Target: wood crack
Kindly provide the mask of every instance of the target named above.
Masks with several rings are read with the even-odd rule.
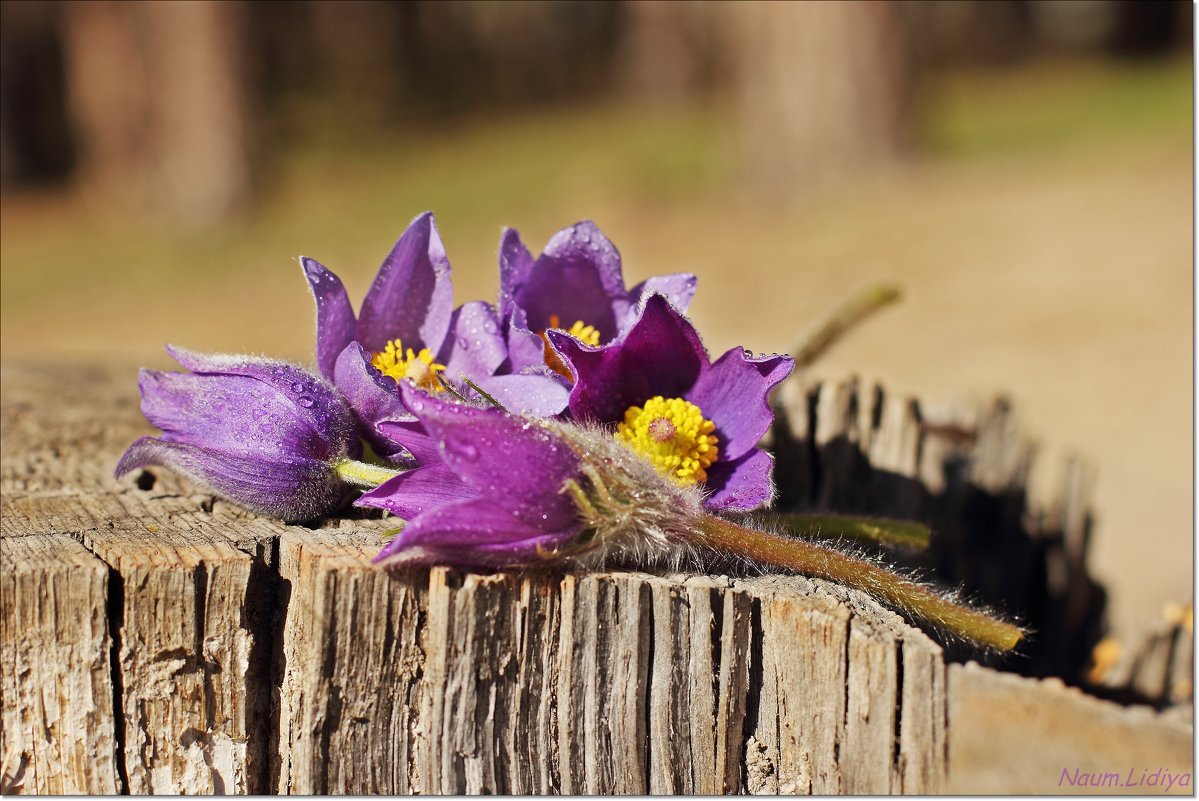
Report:
[[[112,695],[112,712],[114,752],[113,759],[118,781],[118,792],[122,795],[130,795],[129,779],[126,762],[126,720],[124,712],[124,685],[120,658],[124,620],[124,578],[118,570],[97,553],[80,537],[72,537],[107,569],[107,593],[105,599],[105,616],[110,644],[108,658]]]

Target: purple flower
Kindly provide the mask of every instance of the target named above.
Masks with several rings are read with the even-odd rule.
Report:
[[[431,391],[441,391],[438,374],[455,383],[465,374],[512,410],[555,415],[565,407],[567,392],[545,375],[509,375],[507,347],[494,308],[483,302],[472,302],[453,309],[449,261],[431,213],[424,213],[412,221],[383,263],[356,316],[340,278],[316,261],[302,256],[301,263],[315,298],[317,310],[316,359],[319,370],[345,394],[358,418],[362,435],[384,455],[393,458],[399,455],[374,428],[380,419],[405,415],[396,385],[401,380]]]
[[[229,355],[204,355],[168,346],[168,353],[192,373],[176,373],[141,370],[139,376],[143,415],[163,432],[160,437],[141,437],[125,452],[114,472],[117,477],[149,465],[165,466],[211,488],[216,494],[257,512],[291,521],[310,519],[332,511],[339,503],[347,486],[336,474],[337,465],[355,455],[358,446],[351,409],[328,382],[295,365],[258,358]]]
[[[366,493],[355,503],[387,510],[409,522],[375,560],[390,564],[445,564],[467,568],[507,567],[535,563],[568,544],[581,533],[582,523],[572,497],[564,491],[569,482],[581,480],[580,459],[568,444],[543,425],[498,409],[481,409],[423,394],[408,386],[400,387],[405,401],[436,446],[419,468],[398,475]],[[406,442],[412,428],[384,420],[378,428]]]
[[[571,414],[577,419],[616,425],[616,436],[681,484],[699,484],[708,492],[704,505],[713,510],[748,510],[768,503],[773,498],[772,457],[757,446],[773,420],[767,394],[791,372],[793,361],[787,356],[750,357],[740,348],[731,349],[712,364],[692,324],[661,295],[650,296],[623,339],[603,347],[591,347],[557,330],[547,335],[576,378],[568,401]]]
[[[542,337],[547,329],[561,328],[589,345],[597,346],[617,339],[632,321],[636,304],[654,292],[665,295],[676,307],[685,310],[695,292],[696,276],[683,273],[653,277],[626,291],[619,252],[591,221],[582,221],[555,234],[535,261],[514,229],[506,229],[501,237],[499,261],[501,282],[499,315],[504,322],[511,363],[514,370],[547,364],[565,376],[566,372]]]

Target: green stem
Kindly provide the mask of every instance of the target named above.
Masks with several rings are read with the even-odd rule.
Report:
[[[794,354],[796,369],[803,369],[811,364],[829,349],[852,328],[875,312],[900,299],[900,292],[898,288],[886,285],[878,285],[860,293],[842,306],[810,336],[801,345]]]
[[[792,533],[820,539],[846,539],[877,543],[915,550],[924,550],[929,546],[931,535],[929,527],[917,522],[835,515],[814,515],[790,513],[776,513],[765,517],[763,521],[776,524]]]
[[[373,488],[406,471],[405,470],[344,458],[334,464],[334,472],[344,481],[355,486],[367,488]]]
[[[869,562],[814,543],[753,530],[716,516],[704,516],[700,523],[700,542],[718,550],[745,556],[757,561],[805,575],[827,579],[865,591],[897,609],[977,644],[1003,651],[1012,650],[1021,640],[1024,634],[1019,628],[945,599],[926,587]]]

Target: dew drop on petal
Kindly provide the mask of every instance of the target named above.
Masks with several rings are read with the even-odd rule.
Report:
[[[461,336],[457,338],[457,344],[459,348],[465,349],[469,349],[469,341],[466,336]]]
[[[485,319],[483,326],[485,331],[489,334],[493,334],[497,332],[497,327],[495,321],[489,319]]]
[[[305,396],[301,396],[298,400],[299,405],[305,408],[310,408],[314,406],[315,402],[311,397]]]
[[[479,449],[472,442],[451,438],[444,441],[444,445],[447,450],[454,455],[468,462],[477,462],[480,457]]]
[[[292,392],[299,393],[304,390],[304,385],[300,382],[296,382],[291,385]]]

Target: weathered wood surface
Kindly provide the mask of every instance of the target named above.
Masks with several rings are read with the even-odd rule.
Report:
[[[1029,484],[1037,447],[1020,428],[1016,414],[1006,400],[924,404],[857,379],[805,384],[801,377],[782,385],[773,435],[780,508],[804,511],[830,511],[880,515],[926,522],[936,534],[926,553],[894,556],[945,585],[960,588],[974,601],[996,606],[1037,633],[1015,657],[990,663],[1033,676],[1060,676],[1073,683],[1082,682],[1105,625],[1106,592],[1088,573],[1087,554],[1092,524],[1090,505],[1093,480],[1088,465],[1075,457],[1059,467],[1060,492],[1044,509],[1030,501]],[[968,650],[949,646],[952,658],[970,658]]]
[[[965,759],[971,739],[1001,747],[984,729],[1012,700],[991,690],[1009,678],[985,669],[975,682],[954,682],[939,645],[863,595],[800,577],[734,578],[627,573],[466,575],[440,569],[388,575],[369,566],[387,521],[353,516],[312,529],[255,518],[161,471],[118,483],[109,474],[124,446],[147,428],[137,412],[132,369],[55,373],[39,366],[3,366],[1,588],[3,766],[7,790],[45,792],[525,792],[832,793],[937,792],[947,785],[963,789],[1005,760]],[[903,498],[913,485],[889,477],[931,474],[929,437],[911,428],[912,401],[884,408],[866,441],[871,458],[890,470],[865,474],[874,497]],[[1107,704],[1074,712],[1079,743],[1092,742],[1113,719],[1158,743],[1175,765],[1190,729],[1161,716]],[[857,497],[835,469],[837,436],[831,410],[808,457],[807,486],[833,506]],[[1048,686],[1036,702],[1051,710],[1067,692]]]

